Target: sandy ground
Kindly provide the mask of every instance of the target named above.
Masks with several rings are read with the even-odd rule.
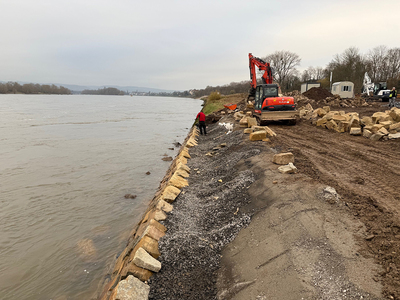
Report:
[[[399,254],[400,239],[399,204],[400,196],[399,141],[374,142],[361,138],[327,131],[301,121],[297,126],[270,125],[278,135],[269,142],[250,142],[240,129],[226,136],[224,127],[210,123],[208,136],[199,136],[199,145],[190,151],[192,157],[188,164],[192,171],[189,184],[174,203],[174,210],[164,223],[168,229],[167,235],[160,240],[162,269],[150,279],[150,299],[400,299]],[[282,175],[271,161],[274,154],[291,150],[295,155],[295,165],[300,170],[298,174]],[[339,195],[324,190],[328,187],[333,187]],[[226,115],[221,121],[230,121]]]

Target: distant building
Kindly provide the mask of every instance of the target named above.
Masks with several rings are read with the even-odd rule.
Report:
[[[332,84],[332,86],[331,93],[335,95],[336,94],[340,96],[342,98],[353,98],[354,96],[354,83],[353,83],[349,81],[344,81],[340,82],[336,82]]]
[[[304,93],[314,87],[319,88],[321,84],[316,82],[306,82],[301,85],[301,93]]]

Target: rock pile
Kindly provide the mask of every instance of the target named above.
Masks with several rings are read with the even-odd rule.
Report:
[[[384,112],[376,112],[371,117],[367,116],[360,118],[359,114],[355,112],[346,113],[343,111],[332,111],[329,106],[325,106],[322,108],[313,109],[311,105],[309,104],[299,110],[299,117],[306,120],[311,120],[314,125],[336,131],[340,133],[347,132],[351,135],[359,136],[363,135],[363,136],[372,140],[389,139],[395,139],[400,138],[400,108],[393,108]]]
[[[329,91],[325,90],[327,92],[313,92],[313,99],[306,94],[315,88],[313,88],[303,94],[296,90],[291,92],[286,93],[286,96],[290,96],[293,97],[298,107],[304,106],[308,104],[315,106],[321,106],[328,105],[332,107],[352,107],[369,106],[365,99],[358,96],[352,99],[343,99],[338,95],[332,95]]]
[[[188,178],[191,170],[187,165],[187,159],[190,159],[189,149],[197,144],[198,129],[194,127],[171,166],[160,185],[159,190],[151,202],[148,209],[142,219],[137,225],[131,233],[127,246],[119,256],[110,277],[111,279],[105,287],[100,299],[105,300],[144,299],[148,299],[149,287],[146,282],[154,272],[158,272],[161,268],[161,264],[157,259],[160,255],[158,248],[158,241],[165,235],[167,228],[158,222],[167,219],[167,213],[171,212],[173,208],[171,204],[178,196],[181,192],[182,187],[188,186],[187,176]]]
[[[305,96],[310,99],[318,101],[325,99],[329,97],[333,97],[333,94],[331,93],[327,90],[323,88],[319,87],[314,87],[302,94]]]

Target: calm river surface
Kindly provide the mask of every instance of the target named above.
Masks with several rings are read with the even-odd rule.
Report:
[[[174,142],[182,142],[186,136],[202,103],[198,100],[177,98],[115,96],[50,95],[0,95],[0,299],[49,299],[57,300],[74,299],[91,299],[105,273],[106,267],[124,247],[129,233],[144,211],[148,202],[153,196],[170,163],[162,161],[163,154],[175,156],[178,149],[170,150]],[[137,194],[137,199],[124,199],[126,193]],[[151,174],[145,175],[148,170]]]

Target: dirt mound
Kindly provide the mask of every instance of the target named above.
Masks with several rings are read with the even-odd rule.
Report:
[[[302,94],[305,96],[310,99],[312,99],[318,101],[322,100],[328,97],[333,97],[333,94],[331,93],[327,90],[323,88],[312,87],[314,88],[312,88],[304,93]]]

